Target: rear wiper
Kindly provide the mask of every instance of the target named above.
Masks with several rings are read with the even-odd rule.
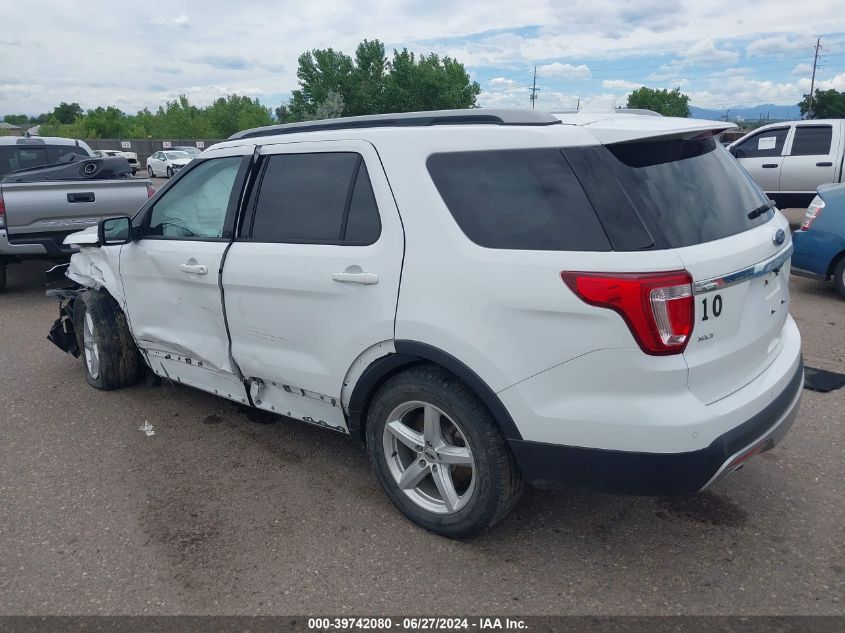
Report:
[[[757,218],[776,206],[776,202],[772,200],[768,200],[766,203],[756,208],[748,213],[747,217],[752,220]]]

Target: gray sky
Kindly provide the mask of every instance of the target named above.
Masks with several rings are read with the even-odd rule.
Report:
[[[153,108],[183,92],[200,105],[232,91],[258,97],[268,106],[279,105],[296,86],[296,59],[302,51],[330,46],[352,54],[359,40],[378,38],[389,47],[453,55],[466,64],[470,75],[482,85],[481,106],[527,105],[534,64],[538,65],[538,84],[542,89],[537,107],[552,110],[599,96],[623,97],[636,86],[681,87],[699,107],[729,107],[764,103],[795,104],[808,89],[815,37],[821,34],[824,46],[818,86],[845,90],[845,12],[842,0],[775,0],[768,2],[704,0],[698,2],[577,0],[492,0],[465,2],[437,0],[373,0],[369,2],[228,0],[180,1],[123,4],[98,0],[0,2],[0,113],[38,114],[65,100],[87,107],[113,104],[130,113],[146,106]]]

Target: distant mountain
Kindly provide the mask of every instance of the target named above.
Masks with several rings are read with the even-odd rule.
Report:
[[[691,117],[699,119],[724,120],[727,113],[732,121],[736,121],[739,116],[746,121],[759,120],[760,118],[774,120],[797,120],[800,116],[800,108],[796,105],[785,105],[763,104],[758,106],[748,107],[736,107],[712,109],[701,108],[690,106]]]

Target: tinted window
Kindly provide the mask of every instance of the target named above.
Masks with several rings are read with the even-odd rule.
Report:
[[[469,239],[483,247],[526,250],[556,250],[609,251],[610,244],[589,201],[561,152],[556,149],[531,149],[527,150],[506,150],[436,154],[429,157],[427,163],[429,172],[440,194],[457,223]]]
[[[664,235],[664,246],[676,248],[719,239],[744,231],[767,221],[774,215],[770,212],[751,220],[746,214],[768,201],[766,196],[722,146],[711,137],[697,140],[675,140],[625,143],[606,146],[608,163],[619,179],[642,218],[647,219],[653,234]]]
[[[832,138],[832,126],[828,125],[821,126],[797,126],[796,129],[791,151],[791,156],[814,155],[827,155],[830,153]]]
[[[251,238],[266,242],[338,243],[342,242],[371,243],[378,238],[380,227],[376,205],[366,168],[360,156],[355,153],[321,153],[315,154],[271,155],[267,160],[255,207]]]
[[[747,158],[780,156],[782,152],[783,146],[788,133],[788,128],[784,128],[770,129],[756,134],[734,148],[737,158]]]
[[[350,242],[369,244],[374,242],[378,239],[381,230],[380,219],[372,187],[365,164],[361,160],[351,200],[344,240]]]
[[[148,231],[149,235],[168,237],[173,239],[190,238],[218,238],[222,236],[230,198],[242,157],[237,156],[209,160],[202,163],[190,171],[171,187],[155,205],[151,212]]]
[[[16,146],[0,146],[0,175],[4,175],[17,170],[41,166],[49,164],[46,147],[33,145],[23,146],[14,145]]]

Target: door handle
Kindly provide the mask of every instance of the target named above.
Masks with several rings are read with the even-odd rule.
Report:
[[[764,164],[763,163],[762,168],[776,168],[780,165],[776,164],[769,163],[768,164]]]
[[[828,161],[824,162],[817,162],[816,165],[818,167],[829,167],[833,166],[833,163]]]
[[[182,263],[179,267],[182,272],[193,274],[203,275],[207,274],[208,270],[207,266],[205,265],[186,263]]]
[[[376,285],[379,281],[378,274],[365,272],[337,272],[332,274],[332,280],[343,283],[356,283],[364,285]]]

